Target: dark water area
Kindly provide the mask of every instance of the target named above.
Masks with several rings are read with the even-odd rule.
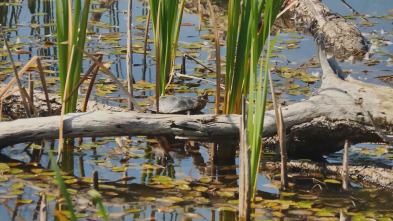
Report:
[[[91,178],[94,170],[98,170],[105,209],[109,214],[110,220],[236,220],[237,212],[238,158],[218,165],[211,162],[209,145],[201,143],[182,144],[170,150],[171,159],[163,158],[155,141],[145,137],[131,137],[124,141],[128,153],[124,153],[113,138],[84,138],[82,144],[75,145],[68,159],[68,176],[64,175],[80,220],[92,220],[101,219],[87,192],[92,186]],[[387,189],[366,187],[353,182],[350,192],[342,192],[338,180],[326,181],[325,177],[312,176],[291,178],[291,187],[287,190],[279,190],[277,174],[261,171],[258,177],[258,196],[252,210],[253,220],[393,220],[393,192]],[[33,144],[24,151],[28,144],[20,144],[3,149],[0,158],[0,220],[39,220],[38,210],[42,199],[40,192],[48,193],[48,220],[54,220],[55,209],[59,210],[54,174],[50,170],[47,150]],[[45,68],[50,91],[57,94],[59,82],[57,64],[56,34],[54,1],[0,1],[0,24],[5,27],[7,39],[14,49],[13,59],[22,66],[35,56],[40,56]],[[375,77],[392,74],[393,45],[393,5],[391,0],[333,0],[323,2],[330,8],[356,24],[368,41],[372,52],[362,61],[344,61],[339,64],[352,77],[370,83],[389,86]],[[92,2],[86,50],[91,53],[102,53],[113,74],[124,82],[127,74],[125,56],[127,16],[127,1],[120,0],[104,3]],[[320,85],[320,81],[309,83],[285,74],[297,69],[316,55],[313,37],[283,29],[270,64],[284,71],[273,73],[276,89],[280,92],[279,99],[282,104],[288,104],[308,98]],[[155,81],[155,63],[151,55],[154,47],[151,40],[148,45],[147,68],[142,67],[143,55],[139,52],[143,44],[144,28],[148,4],[144,1],[133,1],[133,24],[134,72],[137,101],[146,104],[155,92],[151,86]],[[199,19],[198,14],[185,12],[179,40],[179,51],[188,53],[207,66],[214,68],[214,43],[209,37],[213,32],[206,20],[202,25],[202,30],[197,30]],[[350,148],[350,162],[378,162],[386,166],[393,166],[393,154],[385,145],[373,144],[358,144]],[[104,84],[108,77],[99,73],[97,84],[91,99],[117,106],[127,106],[118,99],[126,97],[119,91],[105,89]],[[176,78],[173,93],[194,96],[202,90],[214,91],[215,86],[202,81]],[[6,50],[0,47],[0,82],[7,83],[11,80],[12,72]],[[201,71],[201,66],[187,60],[186,73],[215,82],[215,76],[206,71]],[[324,157],[329,163],[341,163],[342,151]],[[320,67],[309,67],[305,71],[308,75],[321,76]],[[43,146],[49,149],[53,148],[56,157],[57,142],[46,141]],[[203,112],[210,113],[213,101],[211,99]],[[225,3],[219,18],[225,22]],[[85,58],[84,71],[92,64]],[[221,46],[221,58],[225,58],[225,46]],[[267,153],[263,159],[270,160],[274,157]],[[180,65],[182,59],[177,56],[176,65]],[[21,79],[26,86],[27,75]],[[188,8],[188,12],[196,10]],[[225,31],[221,31],[224,39]],[[356,14],[366,15],[361,17]]]

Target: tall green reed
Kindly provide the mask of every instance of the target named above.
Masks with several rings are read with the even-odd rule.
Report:
[[[61,174],[60,168],[57,165],[52,152],[48,147],[46,150],[47,150],[51,165],[55,173],[55,178],[59,187],[61,195],[64,197],[66,204],[68,210],[70,215],[70,220],[75,221],[77,220],[76,214],[72,203],[70,195],[67,190],[67,187]],[[105,221],[109,220],[107,213],[101,201],[101,195],[94,189],[90,189],[88,193],[98,205],[99,209],[99,211]]]
[[[247,117],[248,142],[249,142],[251,153],[250,158],[251,182],[250,180],[251,199],[254,199],[257,181],[257,177],[260,164],[260,160],[262,152],[262,142],[264,118],[265,113],[268,82],[269,64],[269,59],[274,46],[277,40],[278,34],[274,38],[273,42],[270,42],[270,31],[279,9],[276,4],[278,2],[274,0],[266,0],[264,8],[264,15],[261,34],[258,36],[258,31],[256,27],[251,28],[251,36],[252,40],[251,43],[250,66],[248,96],[249,94],[248,103],[249,103]],[[258,75],[257,72],[258,60],[263,47],[267,38],[267,52],[264,57],[264,59],[261,59],[259,67],[260,72]],[[251,10],[251,16],[254,22],[255,20],[260,18],[258,12],[255,8]],[[260,35],[265,36],[263,39]],[[281,9],[282,0],[280,6]]]
[[[262,142],[263,130],[264,118],[267,101],[267,94],[269,66],[269,58],[273,49],[273,47],[277,39],[278,35],[277,34],[272,43],[268,39],[268,45],[267,43],[268,51],[266,55],[265,54],[265,59],[260,61],[260,73],[256,75],[256,68],[250,68],[255,70],[254,74],[250,74],[250,84],[249,91],[247,121],[248,140],[250,147],[251,153],[250,157],[251,171],[251,194],[252,198],[254,197],[257,181],[257,177],[260,164],[260,160],[262,152]]]
[[[83,49],[85,44],[87,26],[90,0],[85,0],[82,11],[81,10],[82,3],[81,0],[76,0],[73,2],[70,0],[56,0],[56,12],[57,34],[58,56],[59,64],[60,86],[61,96],[64,100],[64,94],[69,94],[78,82],[80,76],[83,59],[83,54],[78,50],[70,50],[75,45]],[[65,112],[68,113],[76,111],[77,94],[73,94],[69,102],[66,103]],[[67,75],[70,75],[69,80],[68,88],[66,88]]]
[[[250,70],[251,61],[250,54],[254,49],[255,56],[259,56],[263,50],[266,39],[269,35],[270,27],[263,24],[273,24],[283,4],[284,0],[249,0],[245,1],[241,4],[241,0],[229,0],[229,7],[227,41],[226,68],[225,83],[224,111],[223,112],[227,114],[236,113],[240,113],[241,109],[241,99],[242,95],[247,95],[249,86]],[[253,35],[259,44],[252,43],[253,39]],[[260,25],[262,12],[264,12],[264,17],[262,22]],[[267,8],[271,8],[271,10],[266,10]]]
[[[269,38],[271,28],[282,6],[284,0],[247,0],[242,2],[239,0],[230,0],[229,5],[227,44],[225,87],[224,108],[224,113],[228,114],[241,112],[241,101],[242,95],[248,96],[247,124],[248,142],[251,151],[250,158],[251,173],[250,182],[251,197],[254,198],[258,172],[262,150],[262,138],[263,126],[266,103],[268,77],[268,64],[270,55],[277,37],[271,43]],[[265,45],[268,38],[267,52],[264,59],[261,59],[258,72],[258,62]]]
[[[158,81],[158,92],[161,97],[165,94],[165,87],[171,68],[174,59],[177,46],[177,41],[180,28],[180,24],[183,12],[184,4],[184,0],[181,0],[181,4],[179,6],[179,0],[173,0],[169,1],[161,0],[149,0],[152,22],[153,26],[154,40],[156,52],[156,69],[157,77],[156,81]]]
[[[53,154],[49,148],[47,148],[47,150],[49,157],[51,165],[51,166],[55,172],[55,177],[59,186],[60,191],[61,195],[65,198],[66,205],[68,210],[70,214],[70,220],[75,221],[77,220],[71,199],[66,187],[66,184],[65,184],[63,179],[59,168],[53,156]]]

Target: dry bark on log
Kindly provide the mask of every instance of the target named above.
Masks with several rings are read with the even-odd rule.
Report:
[[[369,112],[379,126],[390,132],[393,125],[393,88],[369,84],[347,77],[343,74],[334,57],[327,59],[323,45],[322,39],[318,37],[316,41],[318,50],[318,55],[323,72],[322,83],[321,87],[310,99],[283,108],[284,121],[286,125],[288,134],[288,151],[293,152],[300,151],[309,154],[315,154],[319,155],[334,152],[342,148],[346,138],[352,143],[367,142],[382,142],[381,138],[376,132],[369,114]],[[271,112],[267,112],[265,119],[264,137],[270,137],[275,135],[276,129],[274,114]]]
[[[334,58],[327,59],[322,43],[322,39],[318,39],[317,43],[318,55],[323,70],[322,87],[309,99],[286,107],[282,109],[288,135],[287,139],[288,151],[294,153],[300,152],[307,153],[309,158],[311,154],[320,155],[337,151],[343,147],[343,143],[347,138],[351,143],[366,142],[378,142],[383,141],[376,131],[369,114],[373,117],[377,124],[390,132],[393,127],[393,88],[363,83],[354,79],[345,77]],[[239,116],[195,115],[191,116],[177,115],[159,115],[128,113],[95,112],[65,115],[65,137],[92,136],[150,135],[170,135],[200,139],[238,138]],[[0,123],[0,146],[6,146],[18,143],[44,138],[57,138],[58,132],[59,117],[35,119],[24,119]],[[265,116],[264,137],[274,137],[276,133],[274,111],[268,111]],[[266,140],[266,144],[275,143],[274,139]]]
[[[331,11],[330,9],[319,0],[287,0],[285,4],[288,6],[293,2],[297,2],[294,6],[276,21],[273,28],[275,30],[286,28],[291,28],[306,34],[310,34],[304,27],[309,25],[316,20],[316,24],[312,27],[314,32],[318,34],[322,34],[326,36],[325,43],[328,47],[328,52],[334,52],[335,57],[341,60],[344,60],[351,56],[359,60],[362,59],[368,50],[367,42],[358,29],[355,24],[349,23],[340,15]],[[226,30],[228,20],[221,17],[228,14],[228,3],[224,1],[213,1],[212,3],[216,15],[215,17],[219,19],[218,24],[221,29]],[[190,0],[186,0],[185,9],[188,13],[198,14],[198,1]],[[203,18],[210,21],[210,12],[206,2],[201,0],[201,12]]]
[[[349,23],[340,15],[331,11],[331,10],[319,0],[291,0],[286,2],[289,4],[294,1],[297,1],[296,6],[291,8],[283,17],[280,21],[276,23],[280,28],[280,23],[286,27],[294,27],[304,32],[304,27],[314,23],[311,27],[313,33],[325,36],[325,42],[328,52],[334,53],[334,56],[338,59],[343,60],[347,59],[351,56],[358,60],[362,59],[368,50],[367,42],[355,24]]]
[[[65,115],[64,120],[64,137],[68,138],[84,136],[82,137],[143,135],[174,136],[180,138],[186,138],[199,140],[208,139],[237,138],[239,134],[240,117],[237,115],[193,115],[189,116],[185,115],[175,115],[147,114],[132,112],[114,112],[98,111],[96,112],[78,113]],[[18,143],[43,139],[53,139],[58,137],[60,116],[54,116],[42,118],[21,119],[10,122],[4,122],[0,123],[0,147],[3,147]]]
[[[327,59],[322,44],[318,42],[319,53],[318,54],[323,72],[322,87],[309,99],[283,108],[284,121],[286,125],[288,134],[288,151],[293,152],[301,151],[310,154],[321,154],[330,153],[341,149],[345,138],[353,143],[364,142],[378,142],[382,140],[376,132],[368,113],[369,112],[376,122],[385,129],[392,129],[393,115],[393,105],[392,88],[364,83],[350,78],[342,79],[344,77],[334,58]],[[238,137],[238,116],[227,116],[215,117],[211,115],[196,115],[192,116],[172,115],[137,115],[133,113],[112,113],[99,112],[69,115],[66,119],[65,136],[69,137],[84,136],[115,136],[136,134],[143,135],[163,135],[190,136],[196,138],[215,138],[229,136]],[[0,124],[0,140],[1,146],[5,146],[34,139],[45,138],[57,138],[58,124],[58,118],[52,118],[42,118],[38,123],[34,120],[20,120]],[[273,137],[276,133],[274,112],[270,111],[266,113],[264,137]],[[30,128],[26,122],[31,122],[31,126],[41,123],[37,130]],[[222,131],[218,131],[220,123],[225,127]],[[203,122],[210,122],[206,129]],[[142,122],[145,116],[148,122]],[[342,78],[337,77],[337,72]]]

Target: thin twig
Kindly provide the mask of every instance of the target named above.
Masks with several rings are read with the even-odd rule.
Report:
[[[79,165],[80,177],[85,177],[84,163],[83,156],[80,156],[78,159]]]
[[[64,119],[66,103],[66,99],[68,96],[68,92],[67,88],[69,88],[70,80],[71,76],[70,72],[71,70],[69,67],[68,70],[67,77],[65,85],[66,90],[64,90],[64,92],[62,102],[61,112],[60,119],[59,132],[58,151],[58,155],[56,161],[57,165],[59,163],[61,154],[62,154],[64,143],[63,137],[64,125]],[[75,45],[73,45],[71,50],[71,54],[70,61],[74,60],[73,59],[75,47],[78,47]],[[72,63],[68,64],[71,65],[71,64]]]
[[[287,159],[287,155],[286,136],[286,129],[283,116],[281,107],[279,107],[278,110],[278,115],[279,113],[278,120],[279,118],[278,131],[279,141],[280,145],[281,165],[281,184],[284,189],[288,188],[288,184]]]
[[[3,106],[4,98],[0,98],[0,123],[2,120],[2,112]]]
[[[278,106],[276,100],[276,98],[274,90],[273,81],[272,79],[270,70],[269,69],[268,74],[270,84],[270,88],[271,92],[272,100],[275,113],[276,122],[277,128],[279,124],[279,119]]]
[[[29,96],[29,101],[28,101],[31,105],[32,106],[34,106],[34,98],[33,100],[34,92],[34,83],[32,77],[32,73],[28,73],[28,84],[29,94],[30,98]],[[30,109],[26,110],[30,112],[31,115],[33,113],[34,114],[32,109],[29,105],[28,108]],[[37,117],[38,117],[38,114],[37,112],[34,113],[37,113],[37,115],[34,116]]]
[[[369,111],[367,111],[369,117],[371,122],[373,125],[377,134],[381,137],[384,142],[388,143],[392,143],[393,141],[393,137],[391,137],[385,134],[380,126],[380,125],[377,124]]]
[[[0,101],[0,122],[2,119],[2,111],[4,100],[11,96],[16,92],[19,90],[17,89],[15,89],[13,90],[4,96],[2,97],[0,97],[1,98]]]
[[[193,61],[202,66],[208,70],[213,73],[217,72],[215,71],[202,63],[197,60],[191,56],[186,53],[182,54],[187,58]]]
[[[158,19],[154,22],[156,22],[155,28],[156,26],[155,35],[155,42],[156,62],[156,71],[155,75],[156,79],[155,95],[156,109],[156,113],[159,114],[159,107],[160,87],[160,71],[161,67],[160,60],[160,40],[159,36],[160,24],[159,26],[160,18],[161,6],[161,2],[160,0],[158,7],[158,13],[156,19]]]
[[[216,80],[217,82],[216,87],[216,91],[215,110],[215,114],[219,114],[220,98],[221,71],[220,68],[220,50],[219,39],[218,28],[214,12],[212,5],[210,0],[207,1],[209,6],[212,22],[213,20],[214,32],[215,39],[216,59]]]
[[[100,67],[101,71],[112,79],[119,87],[123,92],[132,102],[137,112],[143,112],[143,109],[138,105],[136,101],[132,96],[133,95],[129,94],[127,90],[117,78],[100,62],[90,54],[85,51],[79,47],[77,46],[74,47],[84,54],[88,57]]]
[[[132,53],[132,2],[134,2],[130,0],[128,1],[127,26],[127,53],[126,57],[127,63],[127,80],[128,92],[133,96],[133,79],[132,66],[133,62]],[[133,107],[132,103],[130,99],[128,99],[128,109],[132,111]]]
[[[99,68],[100,67],[96,66],[93,72],[93,74],[90,80],[90,81],[86,94],[83,105],[81,110],[82,112],[86,112],[87,107],[87,103],[88,103],[91,92],[94,85],[95,80],[98,72]],[[98,59],[99,62],[102,62],[102,54]]]
[[[199,80],[204,81],[210,84],[215,85],[216,85],[216,83],[212,81],[206,79],[193,76],[181,74],[179,73],[173,73],[173,75],[181,77],[187,77]],[[225,90],[225,86],[221,84],[221,86],[220,84],[221,89]]]
[[[343,156],[343,163],[342,180],[342,187],[344,190],[348,190],[349,184],[349,180],[348,161],[348,140],[345,140]]]
[[[245,99],[244,94],[242,97],[242,115],[240,125],[240,149],[239,156],[240,160],[239,173],[239,220],[249,220],[251,199],[250,196],[250,163],[249,148],[247,140],[248,140],[247,131],[246,107]]]
[[[28,150],[31,146],[33,144],[33,140],[32,142],[29,142],[28,146],[27,144],[23,151],[24,152],[28,151]]]
[[[29,97],[26,91],[23,87],[18,75],[18,73],[16,69],[15,63],[12,56],[7,40],[2,26],[0,26],[0,29],[4,40],[4,44],[8,53],[12,67],[19,90],[21,95],[22,101],[22,103],[26,112],[27,117],[31,119],[31,115],[29,111],[28,105],[26,100],[31,100],[27,97]]]
[[[34,92],[34,82],[32,78],[33,78],[32,75],[32,73],[28,73],[28,82],[29,94],[30,98],[29,102],[32,102],[34,106],[34,98],[33,100]],[[30,108],[29,109],[30,111]]]
[[[283,119],[281,108],[278,107],[274,90],[274,87],[270,70],[268,72],[270,87],[275,114],[277,129],[277,131],[279,139],[280,146],[281,164],[281,185],[285,188],[289,187],[288,186],[287,175],[287,165],[286,136],[286,132],[285,125]]]
[[[93,188],[98,191],[99,189],[99,183],[98,185],[99,181],[98,172],[99,171],[95,170],[93,172]]]
[[[199,21],[198,30],[201,31],[202,19],[202,11],[201,0],[198,0],[198,13]]]
[[[46,84],[45,76],[43,70],[41,62],[39,57],[37,57],[37,67],[40,77],[42,85],[43,90],[45,95],[48,111],[48,116],[51,116],[52,114],[52,109],[49,100],[48,90]]]
[[[146,66],[147,47],[148,33],[151,13],[149,8],[148,11],[146,23],[144,37],[144,46],[143,63],[144,68],[146,71],[147,65]]]
[[[33,58],[28,61],[25,65],[18,73],[18,77],[22,76],[27,70],[31,65],[32,63],[38,59],[38,56],[34,56]],[[13,85],[17,80],[15,75],[6,86],[0,92],[0,97],[2,97]]]
[[[42,192],[41,195],[42,198],[41,199],[40,212],[40,221],[46,221],[47,219],[47,197],[45,192]]]
[[[277,15],[276,20],[278,18],[291,8],[299,2],[297,1],[293,1],[292,3],[283,10]]]
[[[72,96],[74,94],[78,91],[79,88],[87,78],[93,70],[94,69],[98,66],[94,63],[95,64],[92,64],[86,72],[74,87],[70,93],[69,93],[63,103],[66,104]],[[55,113],[56,116],[61,109],[56,109],[58,110]],[[102,56],[101,54],[100,56]]]

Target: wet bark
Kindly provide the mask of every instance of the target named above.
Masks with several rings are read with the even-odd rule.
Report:
[[[377,186],[386,188],[393,189],[393,168],[380,167],[369,165],[349,165],[348,168],[348,172],[351,182],[357,183],[363,186],[373,187]],[[343,169],[342,165],[328,164],[324,163],[306,162],[289,162],[288,165],[288,172],[292,177],[301,176],[313,176],[313,174],[322,174],[326,178],[331,178],[339,180],[342,178],[341,173]],[[264,168],[269,172],[279,173],[280,169],[280,163],[276,162],[269,162],[264,164]]]

